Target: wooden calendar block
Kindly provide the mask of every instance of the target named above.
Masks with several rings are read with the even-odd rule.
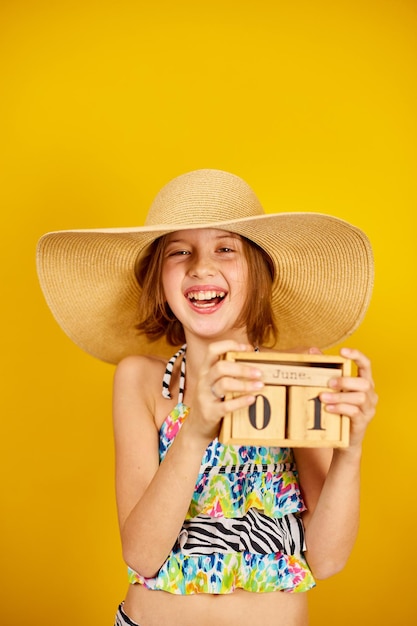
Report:
[[[242,443],[250,439],[255,445],[264,445],[266,441],[273,439],[281,439],[285,438],[286,421],[286,394],[285,387],[279,386],[267,386],[262,394],[257,394],[255,404],[248,408],[235,412],[231,421],[232,429],[231,436],[234,442]],[[272,413],[270,407],[275,407]]]
[[[266,352],[249,353],[245,352],[230,352],[225,355],[226,359],[245,363],[256,367],[262,371],[262,379],[265,385],[261,393],[256,394],[256,402],[250,407],[225,415],[219,436],[221,443],[237,445],[274,445],[294,447],[346,447],[349,443],[349,418],[326,412],[318,396],[323,390],[332,391],[327,385],[330,378],[340,376],[349,376],[351,372],[351,361],[337,356]]]
[[[307,441],[312,445],[331,447],[340,447],[348,444],[349,426],[349,418],[326,412],[318,396],[326,388],[320,387],[303,387],[291,386],[288,392],[288,411],[287,432],[289,440],[302,442],[303,444]]]

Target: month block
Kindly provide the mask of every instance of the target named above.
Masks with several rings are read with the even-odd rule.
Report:
[[[228,352],[224,358],[254,366],[261,370],[264,387],[260,393],[255,394],[256,400],[253,405],[235,412],[226,414],[222,423],[219,439],[222,443],[237,445],[258,445],[300,447],[346,447],[349,443],[349,417],[328,413],[318,397],[322,391],[332,392],[327,383],[331,377],[351,375],[352,361],[338,356],[297,354],[293,353],[258,352],[253,353],[241,352]],[[226,396],[226,400],[236,395]]]

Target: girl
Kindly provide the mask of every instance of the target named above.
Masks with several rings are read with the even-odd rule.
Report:
[[[114,382],[114,419],[117,505],[124,559],[128,567],[129,589],[117,612],[115,625],[166,626],[252,625],[255,620],[280,626],[305,626],[308,622],[306,592],[319,580],[341,571],[352,549],[358,528],[361,449],[363,438],[377,404],[369,361],[359,350],[343,348],[340,353],[357,364],[358,377],[334,377],[329,383],[329,391],[319,397],[328,412],[350,417],[350,442],[348,448],[330,449],[224,445],[217,440],[223,415],[251,405],[264,386],[258,368],[220,358],[228,351],[279,350],[316,352],[342,341],[356,329],[366,312],[372,290],[373,270],[371,247],[363,232],[339,219],[314,213],[265,214],[253,190],[239,177],[217,170],[200,170],[178,177],[166,185],[155,198],[144,227],[49,233],[38,244],[38,272],[46,299],[59,324],[78,345],[100,359],[117,364]]]

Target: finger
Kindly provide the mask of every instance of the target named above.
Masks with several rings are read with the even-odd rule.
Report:
[[[219,358],[227,352],[232,351],[253,351],[253,347],[247,344],[239,343],[233,340],[225,340],[223,341],[215,342],[209,345],[207,352],[207,357],[209,365],[213,365]]]
[[[333,405],[331,406],[349,405],[353,405],[359,407],[364,406],[367,401],[367,395],[362,392],[354,392],[330,393],[325,392],[320,395],[320,400],[327,406]]]
[[[315,346],[310,347],[302,346],[297,346],[287,350],[285,351],[289,353],[300,354],[310,354],[319,355],[323,354],[322,350],[319,348]]]
[[[224,401],[225,397],[225,395],[216,391],[216,389],[215,385],[211,385],[210,389],[215,399],[220,401]]]
[[[313,346],[308,349],[308,354],[321,355],[323,354],[322,350],[320,348]]]
[[[223,377],[217,380],[214,384],[211,385],[211,392],[218,398],[223,398],[231,394],[236,395],[253,395],[254,393],[258,393],[264,388],[264,383],[260,380],[250,380],[242,378],[237,378]]]
[[[325,410],[330,413],[336,414],[348,417],[352,420],[361,420],[367,423],[372,419],[375,414],[375,410],[371,406],[368,410],[364,410],[356,404],[342,403],[338,404],[329,404],[325,405]]]
[[[212,377],[212,383],[224,377],[250,380],[257,379],[261,379],[262,375],[262,371],[254,365],[245,362],[222,360],[218,360],[212,367],[211,373]]]
[[[250,394],[248,395],[241,395],[234,397],[225,399],[221,404],[220,402],[223,416],[227,414],[249,406],[255,403],[256,399],[256,395]]]
[[[368,379],[360,377],[334,377],[329,380],[328,385],[331,388],[337,391],[349,392],[352,391],[361,391],[365,393],[369,392],[373,387],[372,382]]]
[[[325,393],[320,394],[320,400],[324,403],[326,411],[352,417],[356,416],[360,413],[368,417],[372,417],[375,413],[376,402],[373,397],[363,392]]]
[[[370,359],[359,350],[345,347],[341,349],[340,354],[344,357],[353,360],[357,367],[358,371],[358,376],[373,381],[371,363]]]

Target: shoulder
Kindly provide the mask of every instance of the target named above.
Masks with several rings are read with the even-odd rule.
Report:
[[[115,371],[115,380],[122,380],[126,379],[131,380],[136,380],[144,375],[151,378],[163,375],[166,365],[166,361],[163,359],[158,357],[141,355],[134,355],[123,358],[118,364]]]
[[[165,361],[160,358],[148,356],[128,356],[118,363],[115,371],[113,391],[114,403],[114,408],[116,409],[121,406],[129,408],[135,407],[136,411],[145,412],[149,414],[155,415],[156,402],[161,393],[161,383],[165,367]]]

